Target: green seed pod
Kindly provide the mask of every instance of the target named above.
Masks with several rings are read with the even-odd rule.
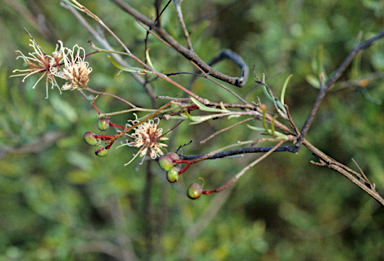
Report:
[[[98,144],[97,143],[99,142],[99,139],[96,138],[94,133],[90,132],[87,132],[83,134],[84,141],[88,144],[93,146]]]
[[[98,128],[102,131],[104,131],[108,129],[109,128],[110,118],[110,117],[103,116],[103,117],[98,118],[97,125]]]
[[[188,188],[187,193],[187,195],[189,198],[194,200],[199,198],[201,195],[203,190],[202,186],[196,183],[192,183]]]
[[[108,151],[109,150],[105,149],[105,147],[100,145],[95,152],[96,155],[100,157],[103,157],[107,155]]]
[[[167,179],[170,183],[176,183],[178,181],[179,177],[179,173],[180,169],[177,167],[172,167],[171,170],[168,171],[166,175]]]
[[[178,154],[174,152],[170,152],[165,155],[168,156],[172,161],[176,160],[179,160],[180,158]]]
[[[158,158],[158,163],[162,169],[166,171],[170,171],[172,169],[173,165],[172,159],[166,155],[164,155]]]

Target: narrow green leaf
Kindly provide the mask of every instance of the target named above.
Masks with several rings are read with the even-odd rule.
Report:
[[[270,101],[274,102],[273,95],[271,95],[269,90],[267,89],[266,85],[263,85],[263,91],[265,95]],[[265,74],[263,74],[262,79],[262,83],[265,84]]]
[[[149,49],[147,49],[146,52],[146,58],[149,65],[152,69],[156,71],[156,70],[151,61],[149,54]]]
[[[287,135],[284,134],[277,131],[275,131],[273,136],[279,139],[287,140],[288,139]],[[265,133],[265,129],[263,128],[252,126],[247,124],[247,127],[253,130],[258,131]]]
[[[217,112],[224,113],[230,112],[229,110],[225,109],[225,108],[223,104],[221,102],[221,107],[224,108],[224,109],[211,108],[204,105],[195,99],[196,98],[190,97],[191,101],[198,106],[201,111],[213,112]]]
[[[247,125],[247,127],[253,130],[258,131],[265,132],[265,129],[263,128],[258,127],[249,125]]]
[[[282,104],[284,104],[284,99],[287,86],[290,79],[293,75],[291,75],[293,74],[289,75],[285,81],[285,82],[282,89],[281,95],[281,99],[280,99]]]
[[[320,88],[320,83],[319,79],[314,76],[315,75],[310,74],[309,73],[306,77],[307,82],[314,87],[318,89]]]
[[[283,118],[286,118],[286,110],[283,104],[276,98],[275,99],[275,106],[279,113]]]
[[[69,5],[70,5],[76,9],[82,12],[81,8],[80,8],[76,5],[72,3],[70,2],[72,1],[66,0],[62,0]]]
[[[361,52],[357,54],[353,61],[352,66],[351,75],[351,79],[355,79],[359,78],[360,74],[360,68],[362,53],[364,52]]]

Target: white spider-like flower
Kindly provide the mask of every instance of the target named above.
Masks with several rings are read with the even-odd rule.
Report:
[[[42,78],[46,77],[46,98],[48,98],[48,84],[50,81],[52,88],[57,87],[61,94],[61,90],[71,90],[80,89],[86,87],[89,81],[88,75],[92,72],[92,68],[89,67],[89,63],[85,61],[86,54],[84,48],[80,47],[76,44],[72,49],[63,46],[63,42],[61,40],[56,46],[56,48],[52,55],[47,55],[42,48],[38,45],[34,39],[30,39],[31,43],[30,45],[34,51],[24,55],[20,50],[15,51],[20,54],[16,59],[22,58],[27,69],[20,70],[18,69],[14,70],[13,73],[19,72],[19,74],[12,75],[11,77],[20,76],[24,76],[21,82],[24,82],[26,78],[34,74],[42,73],[42,74],[32,88],[34,89]],[[56,80],[56,77],[61,78],[68,81],[60,88]]]
[[[10,77],[24,76],[23,81],[30,76],[38,73],[42,74],[33,86],[32,88],[35,89],[36,85],[40,82],[40,80],[46,77],[46,98],[48,98],[48,89],[49,81],[51,84],[51,88],[57,87],[61,93],[60,87],[58,85],[55,77],[58,70],[62,61],[62,56],[58,54],[61,53],[63,49],[62,41],[59,41],[59,45],[56,46],[56,49],[52,56],[46,54],[42,48],[32,39],[30,39],[31,43],[32,44],[28,44],[33,48],[33,52],[28,53],[28,56],[24,55],[21,51],[18,50],[15,52],[20,54],[16,59],[22,58],[24,61],[24,65],[29,69],[19,69],[13,70],[13,73],[19,72],[19,74],[11,75]]]
[[[135,140],[125,143],[120,146],[127,146],[139,148],[139,150],[129,162],[125,164],[125,166],[131,163],[137,156],[144,157],[148,153],[153,160],[164,154],[160,148],[168,146],[166,144],[158,142],[169,139],[166,137],[162,136],[162,129],[157,127],[160,121],[157,117],[155,120],[149,120],[145,122],[134,128],[134,133],[127,135]],[[132,120],[128,121],[133,125],[128,124],[128,126],[132,126],[140,121],[136,120]]]
[[[56,75],[61,78],[67,81],[61,88],[63,90],[71,90],[80,89],[84,87],[88,84],[89,80],[88,75],[92,72],[92,68],[89,67],[89,63],[85,61],[85,56],[86,56],[84,48],[80,47],[76,44],[72,50],[68,48],[64,48],[62,52],[64,64],[64,67],[62,71],[57,71]]]

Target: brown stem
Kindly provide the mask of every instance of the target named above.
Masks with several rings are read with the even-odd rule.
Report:
[[[231,77],[219,72],[215,70],[202,60],[194,51],[184,47],[179,43],[162,28],[157,26],[152,20],[137,11],[128,4],[120,0],[110,0],[113,2],[123,10],[125,11],[142,23],[146,25],[154,31],[169,44],[173,48],[189,60],[193,61],[195,63],[207,73],[218,79],[234,85],[240,87],[244,86],[246,83],[246,78],[242,75],[239,77]]]
[[[302,144],[306,147],[312,152],[319,158],[324,161],[325,164],[322,164],[322,165],[335,170],[343,175],[347,178],[352,182],[362,189],[382,205],[384,206],[384,200],[375,190],[374,186],[370,184],[367,187],[367,184],[363,182],[350,173],[350,171],[347,171],[349,168],[334,160],[325,154],[310,143],[306,140],[303,140]]]
[[[181,7],[181,1],[179,0],[174,0],[174,3],[178,17],[180,25],[183,31],[187,42],[188,48],[189,50],[193,51],[193,49],[192,44],[190,39],[189,34],[184,21],[182,12]]]
[[[75,17],[88,31],[105,49],[110,51],[114,51],[114,50],[107,40],[103,37],[95,30],[94,30],[88,22],[82,17],[76,9],[71,6],[64,3],[64,7],[68,9]],[[143,86],[145,90],[148,94],[151,100],[152,104],[155,102],[155,93],[148,83],[146,83],[142,76],[137,73],[132,72],[130,73],[133,77],[133,78]],[[115,53],[111,53],[111,55],[117,62],[125,67],[131,67],[121,56]]]
[[[103,95],[110,96],[119,100],[125,103],[134,108],[135,108],[137,107],[128,101],[116,95],[104,92],[100,92],[92,89],[88,87],[85,87],[85,89],[91,92],[99,95]]]
[[[300,147],[311,125],[321,103],[327,91],[330,89],[343,73],[359,52],[368,47],[373,43],[383,37],[384,37],[384,30],[383,30],[375,36],[360,44],[355,47],[333,75],[327,82],[325,85],[322,85],[318,94],[315,104],[314,104],[310,113],[302,129],[301,134],[296,145],[296,146]]]

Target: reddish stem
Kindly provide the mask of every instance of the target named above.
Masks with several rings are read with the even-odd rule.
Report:
[[[258,163],[262,160],[264,159],[272,153],[285,142],[282,140],[271,149],[270,150],[255,161],[253,162],[245,168],[229,181],[223,185],[213,190],[203,191],[202,190],[202,194],[208,195],[210,194],[219,192],[225,189],[231,185],[239,179],[245,172]]]
[[[231,185],[236,181],[238,180],[234,178],[230,180],[230,181],[223,185],[215,189],[211,190],[202,191],[202,194],[208,195],[213,193],[217,193],[225,189]]]
[[[201,157],[189,160],[180,159],[174,160],[173,159],[173,163],[179,164],[183,164],[184,163],[190,165],[206,159],[207,158],[208,158],[213,155],[209,154],[205,154],[207,155],[201,156]]]
[[[192,165],[188,163],[188,165],[184,168],[179,171],[179,174],[181,174],[185,172],[185,171]]]
[[[125,127],[111,122],[109,122],[109,126],[114,127],[121,129],[125,129]]]
[[[105,149],[110,149],[110,148],[113,144],[115,142],[111,142],[110,144],[105,147]]]
[[[101,113],[96,105],[94,101],[93,100],[92,104],[95,109],[100,116]]]
[[[94,136],[98,139],[105,140],[109,140],[113,138],[115,136],[105,135],[99,135],[95,134]]]
[[[227,187],[220,189],[222,187],[215,189],[214,190],[202,191],[202,194],[208,195],[213,193],[217,193],[221,191]]]
[[[172,160],[173,163],[180,164],[187,164],[187,166],[179,171],[179,174],[181,174],[185,172],[191,165],[192,164],[193,164],[206,159],[213,155],[208,154],[201,157],[195,159],[189,160],[178,159],[176,160]]]

